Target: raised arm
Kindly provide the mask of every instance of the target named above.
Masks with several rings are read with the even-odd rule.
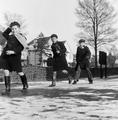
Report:
[[[8,28],[3,32],[3,36],[8,40],[9,36],[9,33],[12,31],[10,30],[12,29]]]

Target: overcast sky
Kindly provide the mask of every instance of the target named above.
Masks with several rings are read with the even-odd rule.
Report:
[[[75,13],[75,9],[77,6],[77,0],[0,0],[0,24],[4,25],[4,19],[3,15],[5,12],[16,13],[22,15],[26,21],[27,26],[28,36],[27,36],[29,41],[36,37],[41,33],[39,32],[43,32],[45,36],[52,35],[50,34],[55,33],[59,35],[59,39],[62,40],[67,40],[72,50],[73,52],[73,50],[72,46],[76,46],[75,45],[73,41],[75,37],[74,36],[78,31],[79,30],[75,25],[75,24],[77,21],[77,19]],[[111,1],[111,4],[113,4],[117,11],[118,9],[118,0],[109,0]]]

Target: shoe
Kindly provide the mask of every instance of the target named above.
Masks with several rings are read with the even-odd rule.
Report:
[[[70,85],[72,82],[72,80],[70,78],[68,82]]]
[[[57,85],[54,84],[50,84],[52,85],[49,85],[49,87],[53,87]]]
[[[77,84],[77,81],[75,81],[71,84]]]
[[[93,81],[92,81],[90,82],[89,83],[89,84],[93,84]]]
[[[71,84],[72,80],[72,78],[68,73],[67,77],[68,79],[68,83]]]

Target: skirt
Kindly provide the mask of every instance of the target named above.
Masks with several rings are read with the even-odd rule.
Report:
[[[21,58],[21,55],[8,55],[10,56],[6,55],[8,56],[0,56],[0,69],[9,70],[10,72],[14,71],[18,73],[18,72],[22,72]]]
[[[67,61],[65,55],[61,56],[58,56],[54,58],[53,59],[53,71],[59,71],[64,70],[68,70],[68,66]]]

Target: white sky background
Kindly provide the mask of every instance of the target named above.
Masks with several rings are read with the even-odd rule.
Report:
[[[77,21],[77,18],[75,14],[75,9],[77,6],[77,0],[0,0],[0,24],[4,25],[4,18],[3,14],[6,12],[14,13],[22,15],[25,20],[26,20],[28,35],[28,41],[32,40],[40,34],[40,32],[43,32],[45,36],[48,36],[52,34],[53,33],[55,33],[59,35],[59,39],[62,40],[67,40],[70,47],[73,53],[74,51],[74,54],[76,50],[75,45],[76,47],[75,43],[74,38],[75,40],[75,34],[79,32],[79,30],[75,25]],[[118,0],[110,0],[111,2],[115,7],[118,12]]]

